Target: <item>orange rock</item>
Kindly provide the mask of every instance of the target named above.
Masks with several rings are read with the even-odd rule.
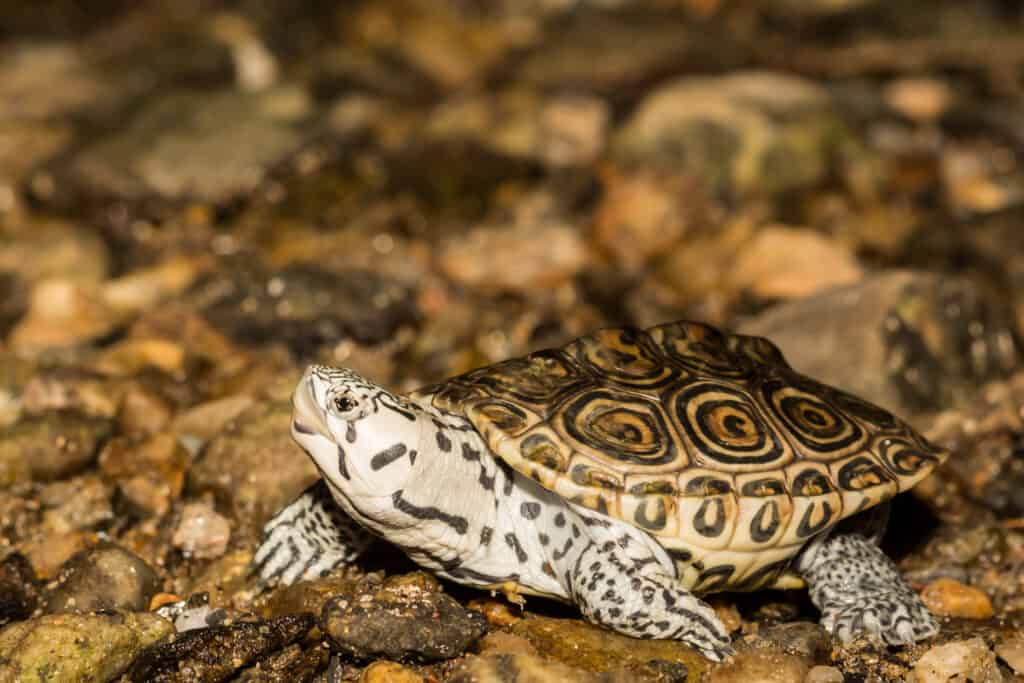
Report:
[[[922,599],[927,607],[934,613],[938,615],[975,619],[985,619],[993,616],[994,611],[989,597],[981,590],[968,586],[949,578],[939,578],[928,584],[921,593]]]
[[[512,606],[506,602],[486,598],[481,599],[473,599],[468,603],[468,607],[483,614],[487,621],[490,625],[500,627],[512,625],[522,619],[521,612],[512,608]]]
[[[180,596],[170,593],[161,593],[154,594],[150,602],[149,611],[154,611],[165,605],[175,603],[183,600]]]

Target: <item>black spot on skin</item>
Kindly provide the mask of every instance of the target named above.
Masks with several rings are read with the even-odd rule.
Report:
[[[528,557],[523,549],[514,533],[509,532],[504,536],[507,545],[515,551],[517,559],[520,563],[524,563],[528,561]]]
[[[442,431],[438,430],[435,434],[438,447],[442,452],[447,453],[451,451],[452,444],[449,438]]]
[[[433,506],[420,507],[406,500],[402,497],[404,490],[398,490],[392,496],[393,504],[400,511],[417,519],[439,521],[451,527],[462,536],[468,529],[468,521],[465,517],[448,514]]]
[[[338,468],[340,476],[346,480],[350,480],[350,475],[347,468],[346,454],[340,443],[337,447],[338,457]]]
[[[462,443],[462,456],[464,460],[471,461],[480,461],[480,452],[476,449],[466,443]]]
[[[357,436],[354,423],[348,421],[346,429],[346,434],[345,438],[348,443],[355,443]]]
[[[378,453],[371,458],[370,466],[373,471],[378,471],[391,464],[405,455],[407,449],[404,444],[398,443]]]
[[[572,526],[572,530],[573,538],[579,538],[580,534],[580,531],[577,525],[573,524]]]
[[[566,522],[566,518],[562,512],[558,512],[554,518],[554,523],[556,527],[561,528],[565,526]]]
[[[549,545],[550,541],[550,537],[544,533],[540,533],[538,537],[541,545],[545,546]]]
[[[486,546],[490,544],[493,534],[493,528],[488,526],[484,526],[481,530],[480,541],[481,545]]]
[[[535,502],[525,502],[521,504],[520,513],[526,520],[534,520],[539,516],[541,509],[540,504]]]
[[[478,481],[484,490],[489,491],[494,491],[495,485],[495,475],[488,475],[485,469],[482,466],[478,477]],[[497,499],[495,499],[496,506],[497,508]]]
[[[417,456],[418,454],[416,450],[411,450],[409,453],[410,465],[414,464]]]

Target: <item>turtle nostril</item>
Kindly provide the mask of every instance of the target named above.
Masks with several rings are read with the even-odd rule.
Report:
[[[356,407],[357,405],[356,401],[346,396],[338,396],[334,398],[334,405],[337,411],[343,413],[350,411]]]

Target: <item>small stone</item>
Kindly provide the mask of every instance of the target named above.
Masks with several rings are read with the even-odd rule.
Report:
[[[115,517],[111,500],[114,492],[112,487],[95,474],[85,474],[69,479],[47,484],[39,491],[38,498],[43,507],[42,530],[45,534],[61,534],[75,531],[94,530],[101,528]]]
[[[709,601],[710,606],[714,609],[717,615],[730,634],[741,629],[743,622],[742,617],[738,609],[734,603],[726,601],[719,597],[716,597]]]
[[[316,614],[320,614],[326,602],[331,599],[343,596],[352,596],[359,587],[360,574],[354,566],[336,570],[324,577],[309,581],[300,581],[288,586],[281,586],[271,593],[257,612],[265,618],[305,612]]]
[[[749,290],[761,298],[784,299],[806,297],[826,288],[858,282],[863,274],[853,254],[838,243],[810,230],[776,226],[769,226],[758,231],[753,240],[739,251],[730,275],[735,287]]]
[[[934,120],[946,112],[953,99],[953,94],[949,86],[945,82],[930,78],[904,78],[893,81],[885,87],[883,95],[888,105],[910,119],[923,122]]]
[[[811,668],[807,674],[804,683],[844,683],[844,677],[841,671],[835,667],[818,665]]]
[[[1024,636],[1017,635],[1004,640],[995,647],[995,653],[1001,659],[1017,674],[1024,674]]]
[[[708,683],[749,683],[754,680],[760,683],[803,683],[810,669],[808,662],[803,657],[769,649],[754,649],[746,651],[738,652],[732,659],[713,668],[707,678]]]
[[[197,440],[201,443],[205,443],[221,432],[230,421],[236,418],[253,404],[253,399],[250,395],[240,394],[204,402],[192,407],[176,415],[170,426],[170,430],[180,438],[189,438]]]
[[[105,477],[114,481],[125,501],[139,510],[151,514],[162,515],[169,511],[173,500],[179,497],[185,485],[186,471],[190,464],[189,453],[170,433],[160,433],[140,441],[119,436],[107,442],[100,454],[98,461],[100,470]]]
[[[11,552],[0,563],[0,627],[14,621],[20,621],[31,616],[39,600],[39,582],[28,560],[19,552]]]
[[[414,671],[398,663],[389,661],[378,661],[365,668],[359,677],[359,683],[423,683],[425,679]]]
[[[38,481],[51,481],[69,476],[86,467],[93,461],[102,443],[109,435],[112,429],[111,421],[87,417],[71,411],[59,411],[36,417],[26,417],[5,431],[0,438],[0,462],[13,460],[19,458],[27,463],[33,478]]]
[[[62,533],[51,532],[35,534],[19,545],[19,548],[29,560],[39,577],[43,579],[48,579],[55,575],[68,559],[77,553],[89,547],[95,540],[95,534],[83,531],[70,531]]]
[[[112,333],[122,320],[104,303],[100,294],[93,286],[76,283],[70,280],[54,278],[40,282],[32,289],[27,313],[7,336],[10,347],[17,351],[32,354],[52,349],[62,349],[78,346]]]
[[[139,611],[148,609],[151,600],[160,586],[160,577],[143,560],[132,553],[111,543],[102,543],[70,558],[61,569],[55,586],[49,590],[45,598],[44,613],[79,612],[116,609]]]
[[[488,630],[485,621],[479,613],[464,608],[450,597],[440,592],[435,580],[426,581],[427,575],[419,571],[409,575],[389,580],[381,585],[369,581],[354,595],[332,599],[324,605],[320,621],[322,630],[327,634],[336,649],[358,657],[381,657],[397,660],[413,658],[429,661],[453,658],[462,653]]]
[[[329,651],[323,647],[304,647],[300,644],[294,644],[287,647],[282,651],[271,655],[261,660],[255,665],[241,672],[232,682],[237,683],[320,683],[324,678],[316,676],[318,672],[326,668],[328,664]]]
[[[137,437],[151,435],[164,429],[169,422],[173,414],[173,408],[167,400],[151,389],[137,382],[131,382],[125,387],[117,417],[121,434]]]
[[[537,651],[530,641],[524,637],[503,631],[494,631],[485,635],[478,644],[477,649],[480,654],[496,653],[537,655]]]
[[[510,626],[523,618],[521,611],[513,608],[508,602],[487,598],[472,599],[467,605],[469,608],[477,611],[484,615],[490,625],[498,627]]]
[[[145,648],[173,634],[173,627],[169,621],[150,613],[117,612],[101,614],[69,614],[47,615],[12,624],[0,631],[0,681],[16,681],[20,683],[46,683],[60,681],[87,683],[100,683],[117,679]]]
[[[189,630],[171,642],[149,648],[140,654],[132,665],[129,676],[134,683],[212,683],[227,680],[237,671],[271,653],[301,640],[314,625],[315,620],[310,614],[286,616],[267,621],[243,621],[229,625]]]
[[[172,544],[184,553],[185,557],[194,557],[198,559],[211,559],[223,555],[230,539],[231,527],[230,522],[224,517],[216,512],[210,502],[188,503],[182,510],[181,518],[172,538]]]
[[[641,679],[628,675],[610,679],[607,674],[591,672],[572,667],[566,664],[527,654],[499,653],[489,653],[485,655],[468,657],[455,670],[447,680],[451,683],[552,683],[605,683],[610,680],[622,681],[632,683],[638,680],[659,680],[652,677]]]
[[[920,658],[915,665],[908,681],[912,683],[947,683],[951,681],[958,681],[974,683],[1000,683],[1004,680],[997,663],[995,655],[988,647],[982,638],[976,637],[968,640],[956,641],[933,647]]]
[[[993,616],[994,612],[992,604],[988,596],[982,591],[950,578],[943,577],[935,580],[928,584],[921,593],[921,597],[926,606],[934,613],[938,615],[974,619],[986,619]]]

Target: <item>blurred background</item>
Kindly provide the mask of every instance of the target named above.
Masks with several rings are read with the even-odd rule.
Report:
[[[888,543],[918,588],[944,577],[959,585],[934,589],[931,607],[963,619],[965,638],[982,634],[985,657],[1019,610],[1024,549],[1024,376],[1019,375],[1024,299],[1024,8],[1010,0],[891,2],[878,0],[389,0],[369,2],[0,2],[0,552],[27,606],[57,604],[37,586],[101,541],[130,552],[152,576],[133,609],[144,609],[158,590],[183,597],[206,591],[218,605],[252,608],[241,574],[265,520],[316,476],[288,436],[288,393],[306,362],[345,364],[395,389],[406,390],[615,324],[646,326],[686,317],[773,339],[796,369],[882,404],[956,452],[946,468],[923,486]],[[796,619],[802,612],[764,612],[760,604],[736,612],[738,626]],[[848,675],[882,675],[871,650],[842,661]],[[946,604],[967,590],[966,616]]]

